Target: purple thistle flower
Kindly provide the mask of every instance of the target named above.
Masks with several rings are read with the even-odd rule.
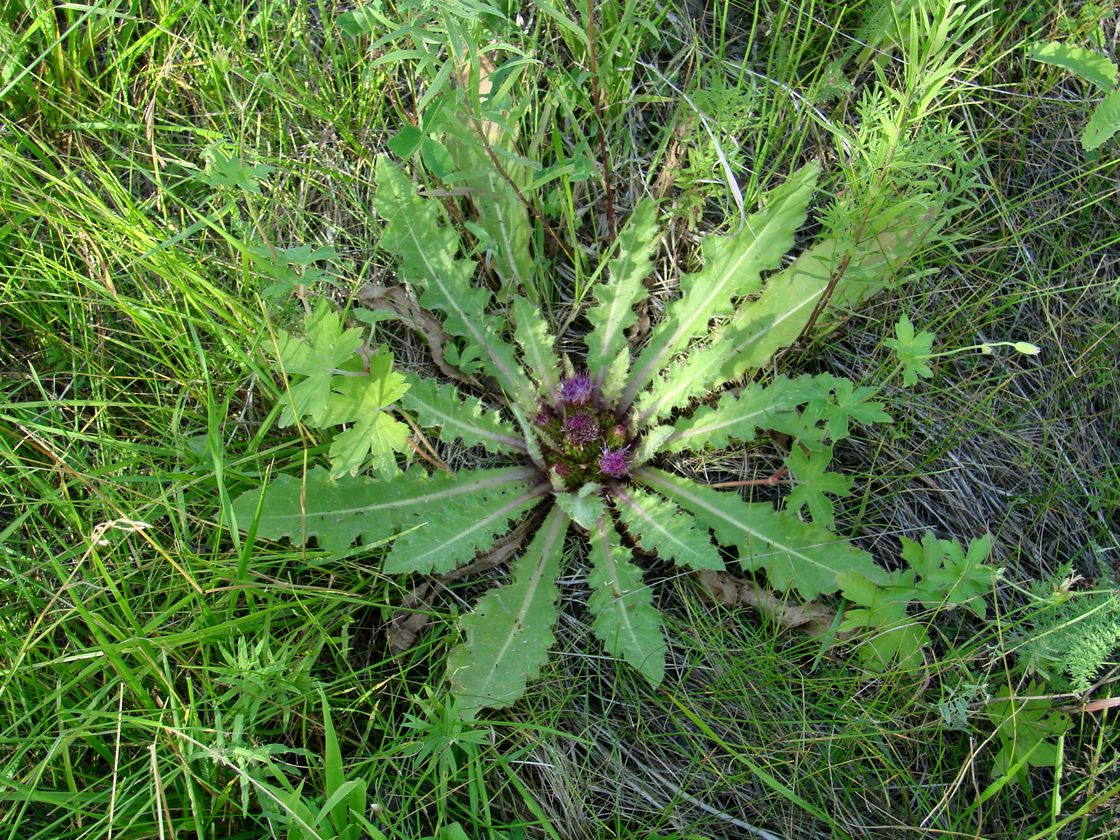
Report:
[[[591,398],[592,388],[590,377],[586,374],[579,374],[567,379],[563,380],[561,384],[560,397],[563,402],[568,405],[584,405],[590,402]]]
[[[569,442],[577,446],[583,446],[597,439],[600,431],[596,418],[587,412],[578,412],[567,418],[564,424],[564,431]]]
[[[543,427],[548,425],[554,419],[554,415],[551,409],[547,405],[542,407],[536,415],[534,421],[537,426]]]
[[[619,478],[629,474],[629,465],[627,459],[627,447],[614,450],[604,448],[598,462],[599,470],[602,474],[615,478]]]

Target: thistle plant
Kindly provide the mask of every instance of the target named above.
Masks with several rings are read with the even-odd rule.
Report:
[[[659,238],[655,203],[641,201],[624,225],[586,315],[589,325],[582,358],[561,357],[540,306],[508,281],[498,295],[476,278],[478,271],[436,199],[423,198],[398,165],[383,157],[377,163],[376,210],[387,223],[379,247],[396,261],[401,304],[425,313],[433,351],[457,341],[475,349],[473,375],[455,370],[456,384],[412,374],[389,390],[397,405],[378,403],[439,440],[485,450],[487,465],[453,473],[418,467],[372,479],[353,469],[312,468],[300,477],[281,475],[236,501],[237,521],[264,537],[317,542],[324,551],[344,556],[354,545],[387,544],[382,570],[389,575],[442,575],[485,555],[505,534],[522,535],[527,544],[513,562],[509,582],[491,589],[459,623],[463,637],[448,656],[448,678],[464,716],[516,702],[547,662],[558,610],[558,586],[568,538],[587,541],[592,630],[609,655],[627,662],[655,686],[665,675],[666,648],[660,617],[635,556],[636,549],[686,570],[723,570],[728,562],[765,575],[771,586],[807,600],[846,589],[875,604],[893,580],[868,554],[832,532],[834,499],[850,492],[851,481],[828,470],[834,447],[858,423],[890,422],[871,389],[831,375],[758,378],[775,354],[795,342],[828,305],[852,306],[883,286],[911,253],[917,232],[929,226],[928,203],[889,215],[886,226],[867,225],[860,241],[821,239],[782,267],[814,194],[819,170],[813,163],[791,174],[735,232],[702,240],[702,268],[679,278],[680,291],[641,347],[631,347],[627,335],[649,293],[645,283]],[[752,443],[769,430],[794,440],[785,464],[795,486],[782,507],[743,498],[738,488],[717,489],[673,470],[674,455]],[[338,385],[354,391],[353,370]]]

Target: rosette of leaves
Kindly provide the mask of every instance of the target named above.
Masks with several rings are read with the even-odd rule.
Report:
[[[465,716],[514,703],[546,664],[558,610],[558,586],[567,538],[587,540],[592,630],[609,654],[628,663],[654,685],[664,677],[666,650],[661,621],[635,557],[636,548],[687,570],[722,570],[731,555],[744,570],[764,573],[772,586],[810,600],[834,592],[857,575],[863,588],[889,585],[890,577],[866,554],[832,532],[833,499],[850,491],[850,481],[827,470],[835,443],[848,435],[852,423],[889,421],[867,389],[831,375],[752,381],[752,377],[805,330],[825,296],[849,306],[882,286],[909,254],[927,207],[912,215],[912,226],[875,231],[861,243],[820,240],[782,268],[815,190],[818,168],[811,164],[790,175],[736,231],[702,240],[702,268],[679,279],[680,292],[641,348],[631,348],[626,334],[645,298],[658,232],[655,204],[639,203],[618,238],[586,316],[591,325],[582,359],[560,358],[549,325],[537,304],[509,283],[498,296],[484,282],[439,201],[421,197],[412,181],[387,158],[377,163],[376,210],[387,223],[379,246],[397,260],[398,279],[450,341],[478,349],[471,390],[411,374],[399,400],[412,422],[442,441],[485,449],[493,463],[452,473],[411,468],[390,479],[336,474],[316,466],[300,477],[281,475],[235,503],[239,523],[265,537],[317,542],[326,552],[347,553],[354,544],[388,542],[382,570],[390,575],[441,575],[469,563],[507,535],[524,533],[527,544],[512,564],[509,582],[493,588],[460,623],[463,639],[448,656],[448,678]],[[767,430],[781,431],[796,441],[786,464],[796,484],[784,507],[746,500],[737,490],[718,490],[666,468],[671,455],[752,442]]]

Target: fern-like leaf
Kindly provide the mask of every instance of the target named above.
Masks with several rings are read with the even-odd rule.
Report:
[[[698,526],[694,517],[667,500],[634,487],[616,492],[616,508],[627,531],[644,550],[670,560],[681,567],[694,570],[724,570],[725,566],[706,529]]]
[[[845,572],[857,572],[873,583],[886,583],[888,576],[867,553],[854,548],[820,525],[803,522],[793,514],[777,511],[767,504],[747,503],[735,493],[722,493],[655,469],[646,468],[635,473],[637,479],[692,513],[703,523],[712,529],[721,544],[738,547],[741,564],[748,570],[764,568],[772,584],[779,589],[795,588],[807,601],[839,589],[838,575]]]
[[[460,624],[466,635],[465,641],[452,650],[448,658],[448,672],[453,694],[458,698],[463,719],[473,719],[483,707],[500,708],[512,704],[524,694],[528,681],[535,678],[547,661],[548,650],[554,642],[553,629],[557,613],[558,590],[556,582],[559,575],[565,533],[570,520],[559,507],[554,506],[524,555],[514,564],[512,583],[492,590],[480,599],[474,612],[462,618]]]
[[[684,349],[695,338],[708,332],[709,321],[716,315],[727,314],[735,298],[756,292],[761,284],[760,271],[775,267],[792,245],[794,232],[804,221],[819,169],[815,164],[809,164],[791,176],[787,182],[771,192],[763,210],[749,217],[741,230],[733,235],[706,238],[702,244],[704,267],[700,272],[682,278],[683,296],[668,307],[668,318],[655,329],[649,345],[640,357],[620,400],[620,410],[627,410],[640,392],[667,366],[674,355]]]
[[[546,493],[547,485],[538,485],[528,489],[510,486],[490,488],[444,501],[427,512],[412,518],[405,523],[416,526],[395,540],[384,564],[384,571],[389,574],[420,573],[445,573],[473,558],[476,553],[492,545],[495,539],[510,529],[513,520],[527,513]]]
[[[585,339],[588,349],[587,364],[596,385],[602,388],[608,377],[608,370],[621,357],[629,358],[629,354],[624,352],[627,346],[625,332],[637,319],[633,307],[647,297],[648,291],[643,282],[652,269],[652,254],[657,242],[656,204],[647,198],[638,204],[618,237],[618,254],[609,264],[609,279],[596,287],[595,294],[597,305],[587,310],[587,317],[594,327]],[[608,400],[617,395],[604,394]]]
[[[518,365],[513,348],[503,340],[497,319],[486,311],[492,295],[488,291],[471,283],[476,267],[472,261],[458,258],[460,244],[458,235],[442,222],[439,205],[418,196],[414,186],[403,172],[385,157],[379,157],[376,166],[378,183],[375,201],[377,210],[388,221],[379,245],[400,258],[399,273],[403,279],[421,289],[420,302],[424,307],[445,314],[444,329],[451,334],[465,338],[482,349],[484,367],[511,397],[518,398],[531,392],[528,380]]]
[[[655,687],[664,677],[666,647],[661,628],[660,614],[652,604],[651,592],[642,579],[641,570],[629,560],[629,552],[622,546],[610,518],[602,515],[592,531],[590,554],[593,567],[588,579],[591,595],[588,605],[594,617],[592,629],[610,655],[625,660],[637,670]]]
[[[345,476],[334,482],[324,468],[312,468],[303,479],[281,474],[262,488],[246,491],[234,501],[233,510],[240,526],[247,530],[260,508],[256,534],[267,539],[289,538],[294,544],[302,546],[315,537],[323,549],[335,555],[344,555],[356,538],[366,545],[388,538],[399,530],[404,517],[443,505],[456,498],[485,492],[498,488],[529,489],[528,479],[535,473],[531,468],[484,469],[428,478],[417,471],[404,474],[391,481],[376,481],[363,477]]]
[[[521,348],[525,367],[540,387],[542,393],[549,395],[557,395],[559,388],[559,373],[560,365],[554,346],[554,339],[546,321],[535,304],[520,295],[514,301],[515,340]]]
[[[433,380],[410,375],[408,381],[410,387],[402,399],[403,406],[416,414],[422,426],[436,426],[442,429],[439,439],[448,442],[458,439],[468,446],[481,445],[493,453],[524,453],[527,449],[516,429],[504,422],[496,412],[486,409],[477,397],[462,397],[452,384],[440,384]]]

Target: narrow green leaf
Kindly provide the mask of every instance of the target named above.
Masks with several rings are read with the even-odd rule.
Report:
[[[444,130],[444,146],[452,163],[455,187],[466,187],[468,198],[475,211],[477,222],[484,233],[491,251],[491,264],[501,280],[500,300],[506,301],[520,288],[530,289],[533,283],[533,263],[530,250],[532,231],[527,207],[518,192],[527,182],[525,166],[514,158],[516,136],[491,120],[475,118],[465,120],[444,113],[440,120],[440,128]],[[493,157],[487,152],[483,142],[489,143]]]
[[[592,629],[610,655],[625,660],[645,677],[651,685],[659,685],[664,676],[666,647],[661,627],[660,614],[652,604],[650,589],[644,583],[640,569],[629,560],[629,552],[622,546],[610,518],[604,515],[598,521],[591,534],[590,555],[593,567],[587,581],[592,592],[588,605],[594,617]]]
[[[528,512],[546,493],[547,485],[540,485],[527,489],[517,485],[482,489],[472,494],[447,499],[429,512],[415,516],[407,525],[419,525],[395,540],[385,561],[384,570],[387,574],[422,573],[445,573],[470,560],[480,551],[492,545],[496,538],[508,531],[513,521]]]
[[[375,201],[377,210],[388,221],[380,243],[381,247],[400,258],[399,273],[402,279],[421,289],[420,302],[425,308],[445,314],[444,329],[451,334],[465,338],[482,348],[484,366],[512,399],[528,398],[532,390],[528,380],[517,364],[513,348],[502,339],[499,321],[486,311],[491,297],[490,292],[471,283],[477,268],[472,261],[457,258],[460,245],[458,235],[442,221],[438,203],[419,198],[413,184],[398,167],[383,156],[378,158],[376,168],[378,182]]]
[[[774,510],[770,505],[746,502],[736,493],[722,493],[655,469],[645,468],[635,474],[636,478],[694,514],[702,523],[712,528],[719,543],[738,548],[741,563],[748,571],[764,567],[772,584],[778,589],[795,588],[807,601],[838,590],[838,574],[850,571],[857,572],[874,583],[886,583],[887,575],[866,552],[860,551],[819,525],[803,522],[794,515]]]
[[[644,550],[684,568],[695,570],[725,570],[725,565],[706,528],[699,527],[694,517],[667,500],[634,487],[618,490],[615,497],[618,513],[627,531]]]
[[[1084,130],[1081,139],[1083,147],[1086,151],[1092,151],[1100,147],[1120,130],[1120,89],[1107,95],[1095,110]]]
[[[559,593],[556,583],[559,573],[568,518],[559,507],[554,506],[525,553],[514,565],[512,583],[492,590],[480,599],[474,612],[462,618],[460,624],[467,638],[448,654],[448,672],[453,694],[460,700],[460,711],[465,719],[473,719],[482,708],[501,708],[516,702],[524,693],[528,682],[536,677],[547,662],[548,651],[554,642],[553,629],[556,618]]]
[[[448,442],[458,439],[468,446],[481,445],[493,453],[522,453],[526,451],[525,444],[515,428],[507,424],[496,411],[486,409],[478,397],[463,397],[454,386],[409,374],[408,382],[411,387],[403,396],[402,405],[417,415],[420,425],[425,427],[436,426],[442,429],[439,439]]]
[[[398,530],[403,516],[445,504],[450,500],[502,487],[523,487],[536,472],[528,467],[486,469],[429,477],[418,471],[403,474],[390,481],[375,481],[365,477],[345,477],[333,482],[325,469],[317,467],[307,472],[303,479],[282,474],[262,488],[246,491],[233,502],[233,510],[241,528],[247,530],[256,513],[262,492],[264,496],[256,533],[267,539],[287,538],[301,547],[314,537],[325,550],[336,555],[344,554],[357,537],[365,545],[390,537]]]
[[[692,416],[679,421],[674,425],[671,437],[666,441],[665,448],[673,452],[704,447],[716,449],[724,448],[734,441],[749,442],[755,438],[757,430],[772,429],[776,420],[783,419],[799,405],[806,403],[823,393],[828,393],[829,386],[817,377],[804,376],[793,379],[779,376],[769,386],[751,382],[737,394],[727,394],[720,398],[714,406],[703,406],[695,411]]]
[[[683,406],[693,399],[766,365],[775,353],[795,341],[804,329],[831,278],[843,266],[843,253],[838,242],[830,239],[814,245],[787,268],[771,277],[759,298],[742,304],[727,324],[714,330],[706,346],[693,352],[665,379],[655,382],[652,389],[642,396],[637,408],[640,427]],[[913,251],[920,233],[930,227],[930,207],[916,203],[908,211],[887,221],[885,230],[874,231],[850,251],[851,255],[834,291],[828,310],[853,306],[881,289],[899,270]]]
[[[1075,45],[1055,42],[1033,44],[1028,55],[1033,60],[1070,70],[1105,91],[1111,91],[1117,84],[1118,69],[1107,57]]]
[[[542,394],[551,401],[558,392],[560,364],[554,348],[554,339],[544,318],[535,304],[518,294],[514,301],[515,340],[522,349],[525,368],[536,381]]]
[[[704,266],[700,272],[682,278],[682,297],[668,306],[668,317],[654,331],[649,345],[641,355],[621,398],[621,410],[628,409],[639,393],[667,366],[674,355],[685,349],[693,339],[708,332],[709,321],[716,315],[727,314],[734,300],[757,291],[761,284],[760,271],[775,267],[793,244],[793,234],[804,221],[819,169],[816,164],[809,164],[791,176],[787,182],[770,193],[764,210],[749,217],[740,232],[724,237],[709,236],[702,243]]]
[[[645,198],[636,207],[618,237],[618,253],[609,265],[609,277],[596,287],[595,294],[597,305],[588,309],[586,314],[594,329],[585,337],[588,350],[587,365],[595,384],[602,388],[607,378],[608,369],[623,355],[628,359],[625,331],[634,324],[637,318],[633,307],[647,297],[648,293],[643,281],[652,271],[652,255],[657,243],[658,232],[655,201]]]

